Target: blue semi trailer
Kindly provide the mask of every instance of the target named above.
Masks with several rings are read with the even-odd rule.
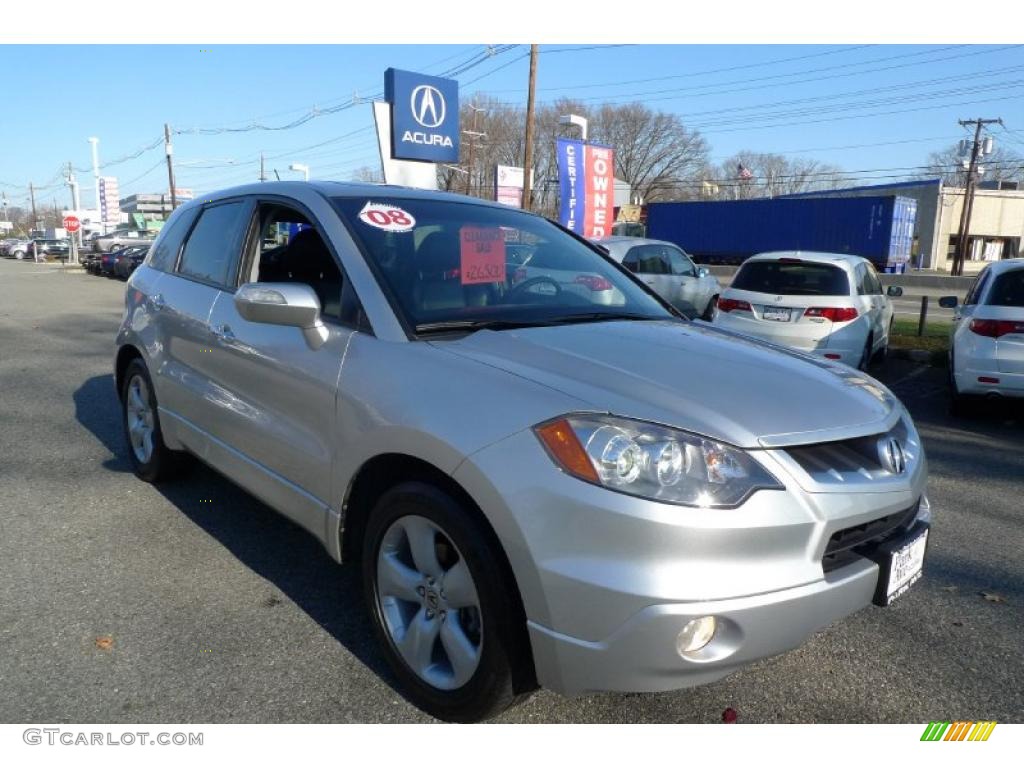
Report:
[[[738,264],[755,253],[784,250],[818,251],[860,255],[871,260],[880,271],[903,272],[910,260],[918,201],[911,198],[892,196],[873,197],[785,198],[721,201],[651,203],[647,208],[647,237],[675,242],[699,262],[713,264]]]

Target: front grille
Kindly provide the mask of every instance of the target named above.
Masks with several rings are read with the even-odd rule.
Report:
[[[907,530],[916,518],[920,504],[920,499],[915,504],[904,510],[855,526],[840,530],[832,535],[826,547],[822,562],[823,571],[826,573],[851,563],[866,551]]]
[[[895,437],[903,449],[906,460],[906,475],[912,475],[921,451],[917,436],[902,418],[888,433],[878,434],[846,440],[791,447],[784,450],[788,455],[811,480],[820,485],[848,485],[862,483],[871,483],[896,477],[882,463],[878,444],[883,438]]]

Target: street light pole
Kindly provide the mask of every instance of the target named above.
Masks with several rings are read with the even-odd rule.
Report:
[[[92,165],[94,180],[95,208],[97,213],[101,210],[100,193],[98,149],[99,138],[95,137],[89,137],[88,141],[91,145]],[[101,233],[105,234],[104,224],[101,222],[100,227]]]
[[[310,170],[308,165],[297,163],[292,163],[289,168],[294,171],[303,173],[305,181],[309,181]]]

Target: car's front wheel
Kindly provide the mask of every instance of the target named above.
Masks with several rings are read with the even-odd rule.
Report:
[[[133,470],[140,479],[153,483],[169,479],[178,473],[187,459],[183,453],[171,450],[164,443],[157,407],[156,395],[147,368],[141,359],[135,359],[128,365],[124,374],[121,395],[123,419],[123,429]]]
[[[501,712],[532,687],[521,683],[532,678],[524,623],[514,595],[516,587],[503,575],[503,555],[494,548],[493,535],[473,512],[436,486],[410,481],[387,491],[377,503],[368,522],[362,554],[364,588],[373,626],[391,665],[414,705],[442,720],[467,722],[484,720]]]
[[[706,322],[713,322],[717,309],[717,305],[719,297],[718,295],[713,295],[706,307],[702,317]]]

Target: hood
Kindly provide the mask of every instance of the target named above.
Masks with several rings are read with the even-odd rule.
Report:
[[[581,410],[592,410],[661,423],[746,448],[768,448],[850,438],[887,431],[899,418],[899,403],[889,390],[872,378],[846,366],[822,361],[702,323],[667,321],[622,321],[496,331],[482,330],[457,340],[432,342],[445,350],[550,387],[581,401]]]

